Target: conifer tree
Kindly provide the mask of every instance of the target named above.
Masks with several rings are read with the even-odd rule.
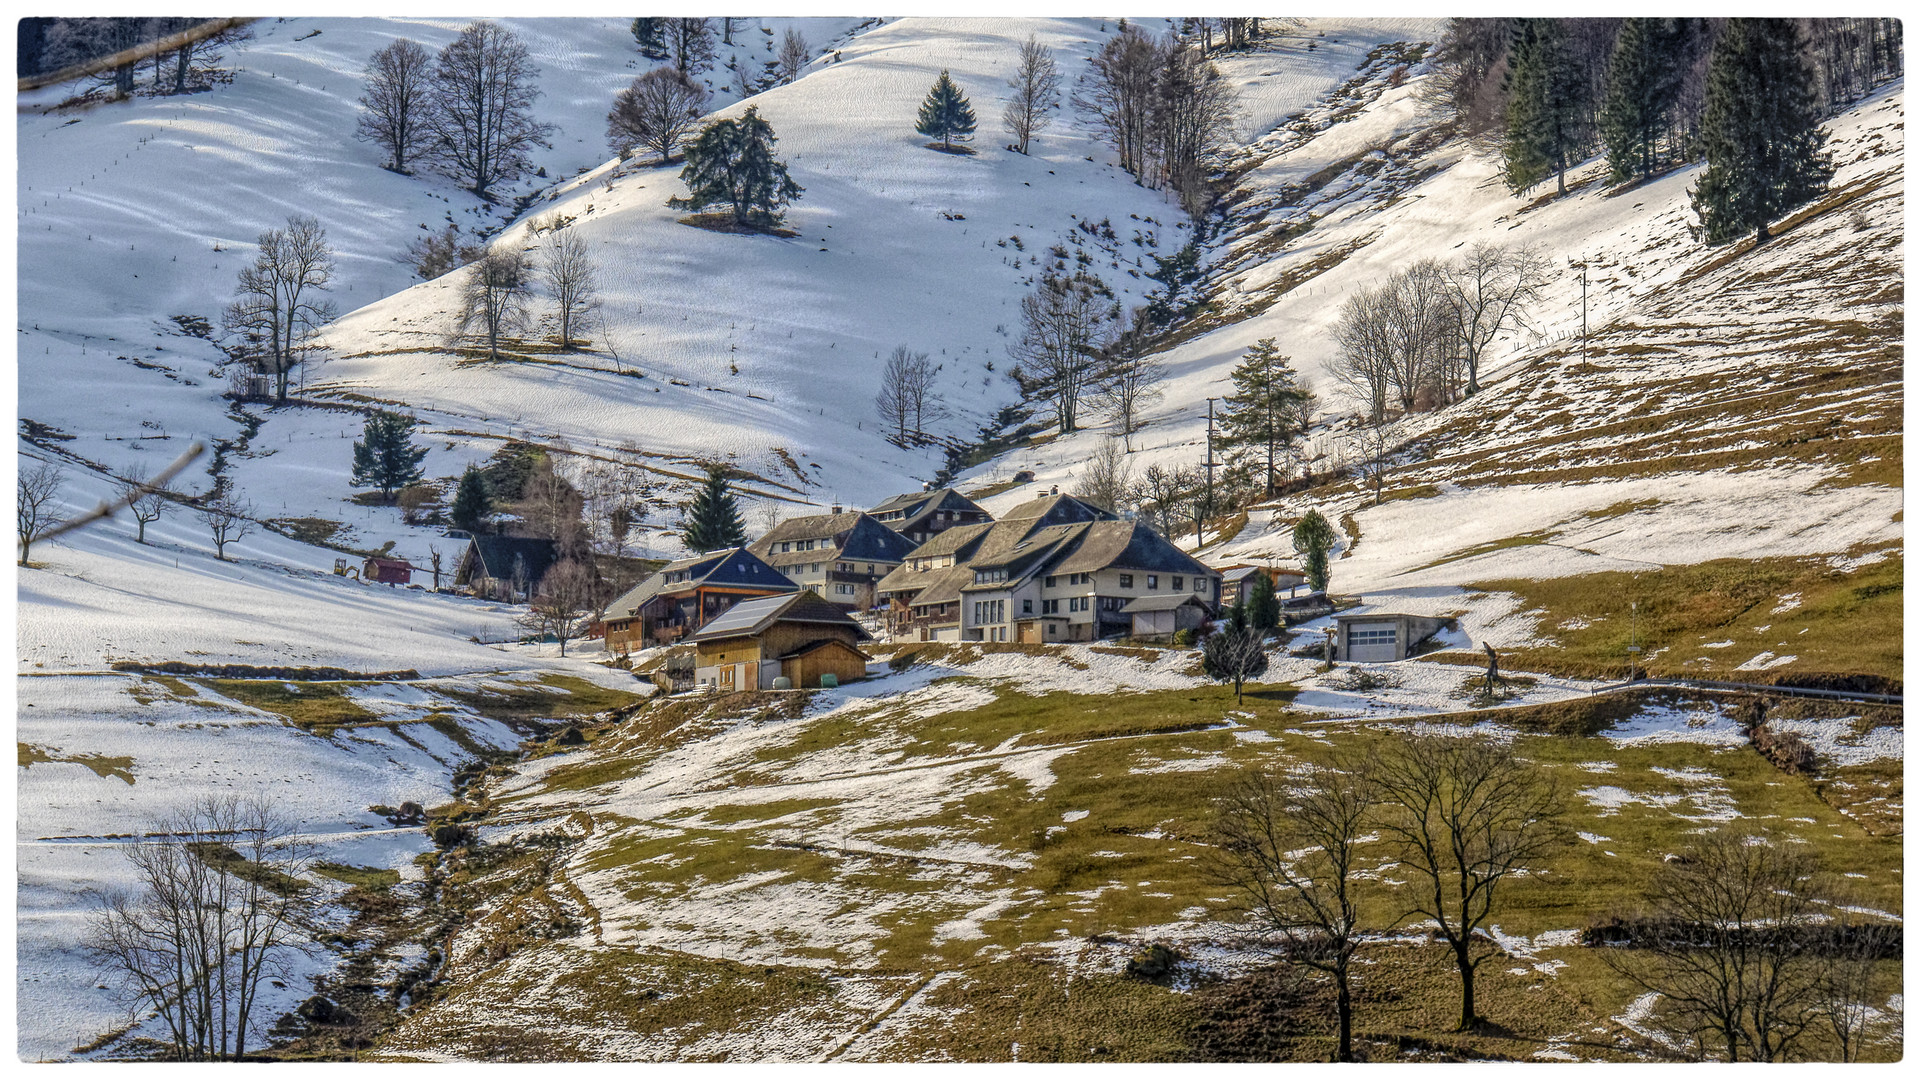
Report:
[[[728,481],[728,469],[723,465],[716,464],[708,467],[707,476],[687,510],[683,534],[684,543],[691,551],[702,552],[737,546],[745,541],[745,530],[739,510]]]
[[[948,71],[943,70],[919,109],[916,130],[920,135],[940,139],[943,149],[951,150],[954,137],[964,141],[973,134],[976,124],[975,115],[963,92],[951,79]]]
[[[640,53],[647,58],[655,60],[667,59],[668,54],[663,37],[667,19],[642,17],[633,19],[630,29],[637,43]]]
[[[1308,512],[1296,525],[1292,535],[1293,548],[1302,556],[1303,566],[1310,588],[1317,592],[1325,592],[1329,578],[1329,553],[1337,537],[1331,526],[1318,510]]]
[[[399,490],[422,479],[420,463],[427,454],[427,448],[413,445],[411,434],[415,422],[412,418],[379,410],[367,419],[362,439],[354,444],[351,486],[378,488],[383,501],[391,502]]]
[[[1259,461],[1264,469],[1264,486],[1269,498],[1277,491],[1278,461],[1287,446],[1303,432],[1313,395],[1299,384],[1289,358],[1279,353],[1272,337],[1257,341],[1230,375],[1236,392],[1224,398],[1225,412],[1221,420],[1223,433],[1218,444]]]
[[[448,515],[454,527],[476,534],[483,529],[491,512],[491,501],[484,475],[477,467],[470,465],[461,476]]]
[[[1558,19],[1517,19],[1508,56],[1509,68],[1504,89],[1507,97],[1506,136],[1503,147],[1505,181],[1515,194],[1524,192],[1551,174],[1557,175],[1558,193],[1565,194],[1565,169],[1583,142],[1579,128],[1587,83],[1569,48],[1565,31]]]
[[[1251,628],[1262,633],[1276,629],[1280,623],[1280,606],[1272,578],[1262,569],[1255,572],[1250,588],[1250,594],[1246,602],[1246,618]]]
[[[1804,57],[1802,35],[1793,19],[1729,19],[1712,53],[1701,139],[1708,166],[1691,194],[1695,211],[1701,216],[1707,244],[1720,244],[1752,231],[1758,244],[1769,239],[1768,224],[1789,209],[1807,202],[1823,190],[1833,174],[1832,160],[1822,149],[1824,141],[1812,72]]]
[[[1613,181],[1623,181],[1638,172],[1643,179],[1650,179],[1655,165],[1655,143],[1672,109],[1681,71],[1676,52],[1678,33],[1671,19],[1631,17],[1622,22],[1609,63],[1607,89],[1600,115],[1600,126]]]
[[[684,150],[686,164],[679,178],[689,187],[688,196],[669,199],[668,206],[699,211],[711,206],[729,207],[734,224],[770,230],[781,222],[780,210],[805,191],[788,176],[785,164],[772,156],[777,139],[768,123],[757,115],[757,107],[749,106],[739,120],[723,119],[707,126]]]

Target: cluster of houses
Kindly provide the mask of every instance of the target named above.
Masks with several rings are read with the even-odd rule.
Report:
[[[899,641],[1062,643],[1123,637],[1160,641],[1200,627],[1246,595],[1257,575],[1269,576],[1291,623],[1335,612],[1323,593],[1301,593],[1306,579],[1297,571],[1253,566],[1209,568],[1143,524],[1059,492],[1057,487],[996,517],[952,488],[898,495],[864,512],[833,506],[829,513],[786,519],[749,545],[704,553],[667,564],[607,605],[599,629],[609,651],[621,654],[685,642],[695,646],[691,668],[679,680],[729,691],[831,685],[863,676],[869,657],[860,647],[879,632]],[[509,600],[531,595],[555,557],[551,542],[530,537],[474,536],[455,569],[455,585]],[[1409,616],[1340,614],[1337,652],[1355,660],[1399,659],[1431,628],[1407,624]]]

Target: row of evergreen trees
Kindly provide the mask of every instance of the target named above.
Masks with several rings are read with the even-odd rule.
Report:
[[[1622,19],[1455,19],[1443,44],[1434,94],[1466,133],[1497,144],[1508,188],[1520,195],[1551,178],[1564,195],[1566,171],[1595,152],[1604,152],[1613,182],[1650,178],[1663,168],[1705,159],[1709,168],[1693,194],[1710,243],[1752,233],[1765,240],[1767,223],[1818,193],[1832,173],[1819,128],[1823,118],[1901,70],[1898,23],[1888,20],[1703,19],[1633,17]]]

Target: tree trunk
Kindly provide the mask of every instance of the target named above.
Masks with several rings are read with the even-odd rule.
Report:
[[[1337,985],[1338,1041],[1335,1058],[1336,1062],[1352,1062],[1352,1005],[1347,971],[1343,969],[1336,973]]]
[[[1474,988],[1475,971],[1470,958],[1470,938],[1464,936],[1455,944],[1456,960],[1461,978],[1461,1008],[1459,1029],[1463,1031],[1472,1029],[1478,1019],[1475,1011]]]

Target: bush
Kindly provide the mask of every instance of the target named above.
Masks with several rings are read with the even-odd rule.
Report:
[[[1175,632],[1172,639],[1172,644],[1178,647],[1193,647],[1197,641],[1197,631],[1192,628],[1182,628]]]

